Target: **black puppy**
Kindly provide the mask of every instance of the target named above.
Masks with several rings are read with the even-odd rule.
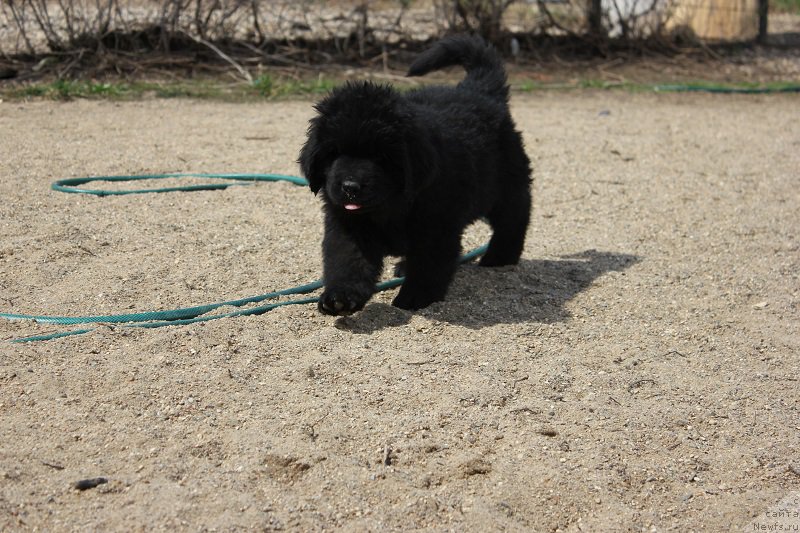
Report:
[[[516,265],[522,252],[530,211],[530,163],[508,109],[509,92],[502,62],[497,52],[478,37],[456,36],[441,40],[414,61],[407,75],[418,76],[450,65],[462,65],[468,74],[456,87],[428,87],[401,94],[390,87],[366,82],[352,82],[335,89],[314,107],[319,112],[310,122],[308,137],[298,160],[314,194],[321,192],[324,203],[323,278],[325,288],[319,302],[320,312],[343,316],[362,309],[373,293],[387,255],[405,257],[405,281],[392,304],[403,309],[419,309],[444,298],[458,262],[462,232],[472,221],[485,216],[494,232],[480,266]]]

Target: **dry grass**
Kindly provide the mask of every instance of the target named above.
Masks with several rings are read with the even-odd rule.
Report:
[[[557,2],[538,0],[346,0],[323,2],[317,0],[156,0],[152,1],[98,0],[20,0],[0,3],[0,51],[3,55],[57,53],[69,51],[106,49],[118,51],[149,50],[168,52],[191,43],[212,43],[217,44],[244,43],[258,47],[277,42],[332,42],[339,53],[355,52],[363,57],[368,49],[404,42],[423,41],[456,31],[475,31],[496,42],[505,42],[510,36],[563,35],[587,37],[587,2],[580,0]],[[600,18],[602,22],[601,35],[591,35],[594,40],[616,36],[635,40],[666,34],[674,0],[665,3],[657,0],[614,0],[604,5]]]

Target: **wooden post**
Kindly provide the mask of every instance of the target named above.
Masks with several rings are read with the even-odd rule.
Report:
[[[758,0],[758,34],[757,41],[760,43],[766,43],[768,32],[768,0]]]
[[[588,0],[588,23],[590,36],[594,38],[603,38],[602,17],[602,0]]]

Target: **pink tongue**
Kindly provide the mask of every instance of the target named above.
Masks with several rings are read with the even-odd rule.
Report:
[[[357,204],[345,204],[344,207],[347,210],[357,210],[361,208],[361,206]]]

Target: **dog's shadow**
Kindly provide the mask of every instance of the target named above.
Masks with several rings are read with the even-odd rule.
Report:
[[[517,266],[496,268],[482,268],[474,264],[461,265],[450,288],[446,299],[416,313],[432,320],[451,323],[474,329],[500,324],[529,322],[550,323],[566,321],[572,318],[566,304],[577,295],[591,286],[603,275],[610,272],[622,272],[639,261],[638,257],[626,254],[588,250],[581,253],[563,257],[558,260],[521,260]],[[373,303],[355,315],[338,319],[335,326],[359,334],[370,333],[383,329],[408,324],[413,314],[382,303]]]

